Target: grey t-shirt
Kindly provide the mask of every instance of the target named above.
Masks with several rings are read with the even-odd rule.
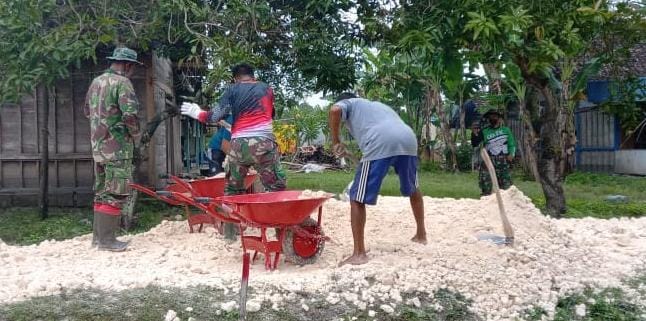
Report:
[[[370,161],[400,155],[417,156],[417,139],[412,129],[402,121],[398,114],[390,107],[382,103],[360,98],[353,98],[340,101],[334,104],[342,109],[342,118],[351,135],[356,139],[363,154],[362,161]]]

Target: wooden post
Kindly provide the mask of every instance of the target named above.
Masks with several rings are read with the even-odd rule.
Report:
[[[39,142],[40,152],[40,166],[39,170],[40,178],[39,203],[41,219],[46,219],[48,216],[48,199],[49,157],[48,149],[49,150],[48,138],[49,134],[48,126],[49,128],[49,91],[47,86],[42,86],[38,91],[37,89],[38,97],[37,101],[41,109],[38,125],[40,132]]]

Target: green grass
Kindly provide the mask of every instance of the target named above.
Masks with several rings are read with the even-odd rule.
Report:
[[[564,187],[568,204],[568,210],[565,216],[570,218],[591,217],[604,218],[646,216],[646,178],[603,174],[573,173],[567,179]],[[0,239],[9,244],[29,245],[49,239],[65,239],[91,232],[91,209],[52,209],[50,218],[44,221],[39,219],[36,208],[12,208],[2,210],[0,217]],[[424,171],[419,174],[420,186],[424,195],[433,197],[468,198],[478,198],[480,193],[477,182],[477,173],[449,173],[441,171]],[[335,172],[330,171],[322,173],[288,173],[288,188],[293,189],[323,190],[335,193],[341,193],[354,176],[352,172]],[[144,197],[138,205],[139,223],[130,233],[143,232],[158,224],[163,219],[171,218],[182,212],[177,208],[171,208],[160,202]],[[545,202],[540,186],[537,182],[523,180],[521,173],[513,173],[514,184],[529,197],[538,208],[544,208]],[[381,195],[396,196],[400,195],[398,177],[392,173],[386,177],[381,189]],[[606,196],[618,194],[628,196],[628,201],[623,203],[612,203],[605,200]]]
[[[162,321],[168,310],[174,310],[182,321],[191,317],[198,321],[211,320],[231,321],[239,319],[237,310],[227,313],[219,311],[223,302],[238,301],[238,297],[233,292],[225,295],[221,289],[203,286],[183,288],[149,286],[144,288],[132,289],[116,292],[108,292],[95,289],[77,289],[57,295],[33,298],[25,301],[8,304],[0,304],[0,321],[29,321],[33,320],[50,321],[66,320],[99,321],[136,320],[141,321]],[[378,312],[378,320],[387,321],[424,321],[428,320],[457,321],[480,321],[484,319],[469,311],[471,303],[461,295],[445,290],[437,290],[432,301],[425,294],[413,294],[405,295],[405,299],[414,296],[420,298],[421,308],[403,305],[398,305],[393,315],[387,315],[378,308],[383,303],[376,302],[374,306],[369,308]],[[320,295],[314,296],[308,293],[301,293],[302,298],[306,299],[311,308],[307,312],[301,309],[300,298],[287,303],[278,311],[271,309],[267,301],[259,312],[248,312],[246,320],[263,321],[349,320],[363,321],[373,320],[366,311],[360,311],[354,306],[343,301],[331,306]],[[443,308],[438,310],[432,307],[436,304]],[[188,306],[193,309],[187,311]],[[316,301],[310,302],[313,297]]]
[[[93,214],[91,208],[50,208],[49,218],[42,220],[39,215],[38,208],[10,208],[2,210],[0,217],[0,239],[7,244],[27,245],[36,244],[46,240],[60,240],[67,239],[92,232],[92,226]],[[162,203],[149,199],[143,199],[137,206],[137,212],[139,216],[137,225],[129,233],[135,233],[144,232],[157,225],[164,219],[172,219],[176,215],[182,213],[176,208],[172,208]]]
[[[594,289],[588,288],[582,291],[559,298],[556,307],[553,321],[635,321],[646,320],[646,306],[636,304],[634,301],[639,301],[643,302],[646,298],[646,269],[638,272],[635,276],[624,281],[625,286],[635,291],[638,298],[629,298],[624,290],[617,288]],[[528,321],[539,321],[547,314],[545,310],[539,307],[528,309],[523,318]],[[576,309],[577,305],[585,305],[586,315],[582,317],[576,314]]]
[[[602,174],[575,173],[568,176],[564,187],[568,205],[568,210],[564,217],[574,218],[587,217],[607,218],[628,216],[633,217],[646,215],[646,178],[626,176],[618,176]],[[477,173],[423,172],[419,174],[420,186],[424,195],[435,197],[468,198],[478,198],[480,194]],[[335,193],[340,193],[353,178],[353,173],[345,172],[327,172],[323,173],[291,173],[288,177],[288,186],[293,189],[301,189],[324,190]],[[530,198],[537,207],[545,208],[545,200],[539,183],[522,179],[520,173],[514,173],[514,184]],[[381,189],[381,194],[388,196],[400,196],[397,176],[391,173],[386,178]],[[628,196],[628,201],[624,203],[612,203],[605,200],[606,196],[616,194]]]
[[[182,320],[187,320],[189,316],[197,317],[201,320],[213,320],[219,305],[214,304],[223,301],[223,295],[221,290],[205,287],[181,289],[175,288],[162,288],[154,286],[115,292],[108,292],[95,289],[78,289],[63,293],[59,295],[33,298],[29,300],[11,304],[0,305],[0,321],[30,321],[34,320],[51,321],[63,320],[96,321],[112,321],[123,320],[156,321],[163,320],[168,310],[174,310]],[[224,321],[238,319],[235,313],[224,313],[216,318]],[[192,312],[186,312],[187,307],[194,308]]]
[[[13,208],[11,209],[3,209],[3,213],[0,216],[0,239],[9,244],[15,244],[28,245],[51,239],[59,240],[66,239],[91,232],[92,228],[92,222],[91,211],[87,209],[50,209],[50,217],[46,220],[42,220],[39,215],[38,210],[33,208]]]
[[[231,292],[225,294],[221,289],[204,286],[181,288],[148,286],[144,288],[130,289],[117,292],[108,292],[95,289],[75,289],[57,295],[33,298],[25,301],[7,304],[0,304],[0,321],[29,321],[33,320],[50,321],[60,320],[107,321],[127,320],[154,321],[162,320],[168,310],[174,310],[183,321],[191,317],[195,320],[217,320],[228,321],[239,320],[237,311],[226,313],[219,311],[223,302],[238,301],[237,295]],[[588,288],[579,292],[568,294],[558,299],[555,309],[554,321],[642,321],[646,315],[645,307],[632,302],[639,298],[629,298],[625,292],[617,288],[593,289]],[[378,308],[384,302],[375,302],[374,306],[367,308],[378,312],[377,319],[383,321],[481,321],[486,319],[470,311],[472,302],[459,293],[441,289],[435,291],[431,299],[424,293],[403,293],[404,301],[410,298],[417,297],[422,305],[418,308],[402,304],[398,305],[393,315],[387,315]],[[246,319],[259,321],[343,320],[367,321],[375,319],[368,316],[368,311],[360,311],[354,306],[344,301],[331,306],[321,296],[299,291],[296,301],[287,301],[279,311],[272,310],[266,301],[259,312],[249,312]],[[542,320],[546,313],[541,307],[529,307],[524,314],[521,320],[534,321]],[[626,281],[625,285],[633,289],[646,285],[646,273]],[[586,305],[586,315],[582,317],[576,314],[576,306],[582,304]],[[301,308],[300,298],[307,300],[310,310],[306,312]],[[640,293],[642,301],[645,294]],[[255,291],[251,288],[251,297]]]
[[[591,289],[587,289],[582,292],[568,295],[558,300],[553,321],[643,321],[646,316],[646,311],[643,307],[631,302],[624,292],[620,289],[616,288],[610,288],[597,291]],[[533,308],[526,313],[525,319],[529,321],[540,321],[547,313],[541,308]],[[576,314],[576,307],[579,305],[585,305],[585,316],[580,316]]]

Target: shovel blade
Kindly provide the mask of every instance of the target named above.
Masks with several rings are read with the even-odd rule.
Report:
[[[513,238],[509,238],[504,236],[489,234],[483,234],[477,236],[477,239],[481,241],[486,241],[491,242],[497,245],[513,245]]]

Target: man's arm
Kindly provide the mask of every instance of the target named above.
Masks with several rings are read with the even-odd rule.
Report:
[[[131,82],[128,81],[123,83],[119,89],[118,104],[122,114],[122,120],[128,130],[129,135],[134,139],[138,138],[141,135],[140,126],[138,115],[139,104],[137,100],[135,92]]]
[[[217,105],[212,107],[210,111],[206,113],[206,115],[203,120],[201,119],[197,119],[202,122],[207,123],[217,123],[221,120],[223,120],[226,115],[230,114],[231,110],[230,105]],[[230,122],[229,125],[231,125]]]
[[[231,113],[230,95],[230,89],[228,89],[224,94],[220,100],[219,104],[213,104],[210,111],[205,111],[198,105],[194,103],[184,102],[181,107],[181,114],[195,119],[203,123],[217,123],[221,120],[227,115]]]
[[[328,119],[331,132],[331,137],[333,145],[337,145],[341,142],[340,137],[340,127],[342,116],[342,108],[336,105],[333,105],[329,112],[329,119]]]

